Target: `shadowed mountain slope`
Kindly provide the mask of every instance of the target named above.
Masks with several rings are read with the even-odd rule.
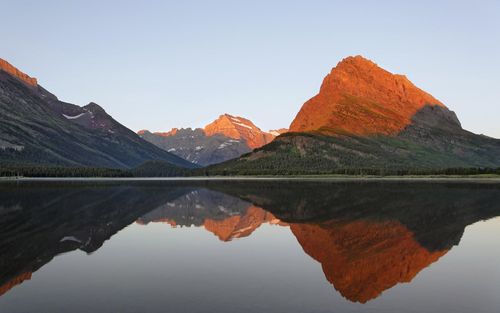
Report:
[[[193,167],[196,166],[147,142],[112,118],[97,104],[91,103],[83,107],[60,101],[53,95],[37,84],[36,80],[16,69],[5,61],[1,60],[0,65],[0,164],[36,164],[70,166],[85,166],[119,168],[130,168],[149,160],[162,160],[181,167]]]

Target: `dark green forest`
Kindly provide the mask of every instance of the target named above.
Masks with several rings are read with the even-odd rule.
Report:
[[[175,167],[167,163],[159,161],[150,161],[130,170],[88,167],[72,167],[32,165],[18,166],[0,165],[0,177],[181,177],[212,176],[280,176],[305,175],[334,175],[357,176],[415,176],[438,175],[460,176],[493,174],[494,175],[500,175],[500,168],[457,168],[435,169],[413,169],[361,168],[353,168],[326,170],[311,170],[306,172],[302,171],[289,170],[285,168],[263,169],[255,169],[251,170],[247,169],[227,171],[223,170],[218,170],[214,171],[209,168],[193,169],[186,169]]]

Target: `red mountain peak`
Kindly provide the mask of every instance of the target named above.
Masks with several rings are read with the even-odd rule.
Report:
[[[262,146],[268,143],[274,139],[274,136],[268,133],[264,132],[249,120],[241,117],[228,114],[223,114],[213,122],[205,126],[204,131],[207,136],[211,136],[215,134],[221,134],[234,139],[244,139],[250,148],[254,149]]]
[[[409,124],[413,115],[427,105],[436,106],[444,106],[439,100],[415,86],[403,75],[393,74],[381,68],[375,63],[360,56],[346,57],[336,65],[325,78],[317,95],[305,103],[290,126],[290,131],[297,132],[303,132],[316,131],[333,134],[338,133],[349,133],[359,135],[383,134],[388,135],[396,134]]]

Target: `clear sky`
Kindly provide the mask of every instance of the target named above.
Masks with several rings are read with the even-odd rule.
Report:
[[[305,101],[316,94],[325,75],[345,56],[361,54],[390,71],[407,75],[416,85],[432,94],[457,113],[465,129],[500,138],[500,1],[256,1],[46,1],[0,0],[1,16],[0,39],[0,56],[39,80],[40,84],[57,95],[62,100],[82,105],[92,101],[99,103],[115,118],[131,129],[167,130],[173,127],[200,127],[226,112],[247,117],[263,129],[287,127]]]

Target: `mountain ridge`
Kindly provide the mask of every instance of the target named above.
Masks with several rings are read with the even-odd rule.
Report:
[[[83,107],[61,101],[55,96],[33,81],[29,80],[29,76],[18,70],[13,74],[10,66],[6,68],[5,64],[0,70],[0,163],[8,165],[29,164],[36,164],[66,166],[92,166],[116,168],[129,168],[134,167],[149,160],[163,160],[180,167],[196,167],[195,165],[176,156],[160,149],[144,140],[108,115],[103,108],[92,102]]]
[[[10,74],[28,85],[33,87],[38,86],[38,82],[37,79],[32,77],[21,71],[17,68],[4,59],[0,58],[0,70],[2,70]]]
[[[203,128],[173,128],[169,131],[153,133],[145,129],[137,132],[139,136],[161,148],[194,163],[204,166],[223,162],[240,156],[264,145],[270,142],[279,134],[286,132],[286,128],[273,131],[273,133],[263,131],[251,121],[245,118],[224,113]]]

